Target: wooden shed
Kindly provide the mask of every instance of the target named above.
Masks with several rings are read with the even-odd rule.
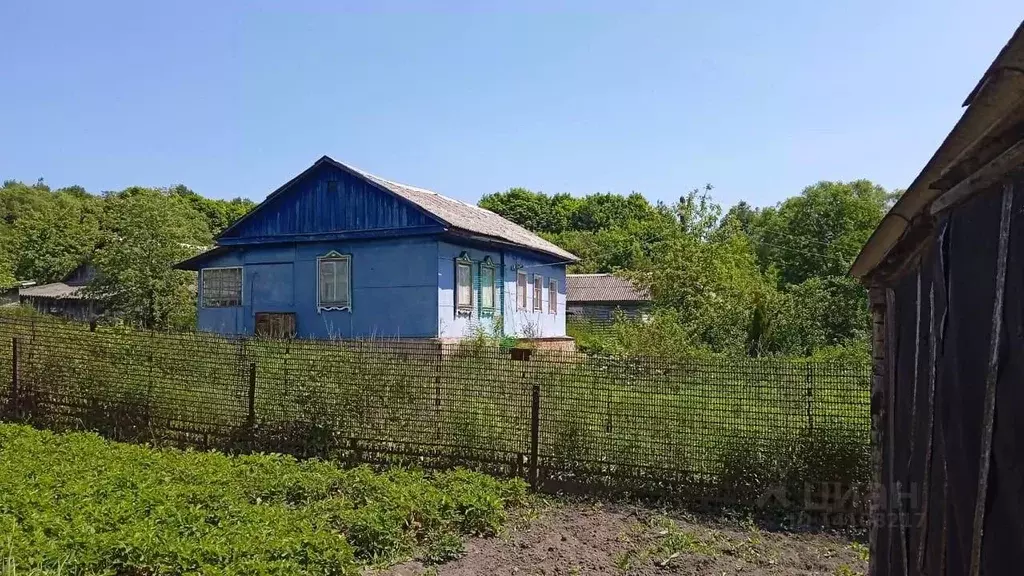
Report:
[[[871,575],[1010,574],[1024,569],[1024,388],[1024,84],[1024,25],[1020,26],[968,96],[963,115],[922,171],[881,223],[856,260],[851,272],[870,288],[873,321],[874,375],[871,401],[877,490],[871,539]]]

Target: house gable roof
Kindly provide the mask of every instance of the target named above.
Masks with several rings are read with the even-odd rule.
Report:
[[[449,231],[507,244],[556,258],[565,262],[578,261],[577,257],[550,242],[488,210],[444,196],[432,191],[391,181],[339,162],[327,156],[323,156],[309,168],[273,192],[251,212],[228,227],[218,238],[218,243],[235,236],[264,209],[273,204],[295,184],[316,169],[325,165],[331,166],[357,178],[398,199],[404,204],[435,221]]]
[[[649,302],[651,298],[648,292],[637,287],[628,280],[609,274],[566,274],[567,298],[567,304],[579,303],[600,302],[638,303]]]

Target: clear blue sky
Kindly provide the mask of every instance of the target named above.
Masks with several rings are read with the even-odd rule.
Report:
[[[744,198],[757,205],[772,204],[819,180],[869,178],[887,187],[907,187],[962,112],[959,105],[1024,16],[1020,0],[671,2],[580,2],[570,2],[383,3],[299,2],[3,2],[0,6],[0,178],[32,181],[43,176],[52,187],[79,184],[94,192],[135,185],[164,186],[182,183],[211,198],[243,196],[258,200],[325,154],[388,178],[474,202],[483,194],[518,186],[550,192],[641,192],[653,200],[672,201],[687,189],[711,182],[716,199],[728,205]]]

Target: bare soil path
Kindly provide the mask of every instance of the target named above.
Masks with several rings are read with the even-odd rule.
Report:
[[[500,537],[472,539],[466,543],[466,554],[459,559],[439,566],[425,566],[418,562],[409,562],[375,574],[391,576],[487,576],[652,575],[801,575],[855,576],[867,573],[867,550],[863,544],[840,532],[785,532],[765,530],[747,521],[712,519],[675,512],[662,512],[636,506],[618,505],[549,503],[529,511],[514,519]]]

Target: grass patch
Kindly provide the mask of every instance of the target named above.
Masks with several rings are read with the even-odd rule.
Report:
[[[361,565],[384,564],[415,556],[445,561],[461,553],[461,535],[494,535],[506,520],[506,507],[522,502],[526,489],[521,481],[505,482],[480,474],[459,470],[434,474],[398,469],[378,474],[367,468],[342,469],[319,460],[298,461],[288,456],[256,455],[231,457],[216,453],[183,451],[110,442],[90,433],[55,434],[18,425],[0,424],[0,535],[0,574],[103,574],[132,575],[173,574],[358,574]]]

